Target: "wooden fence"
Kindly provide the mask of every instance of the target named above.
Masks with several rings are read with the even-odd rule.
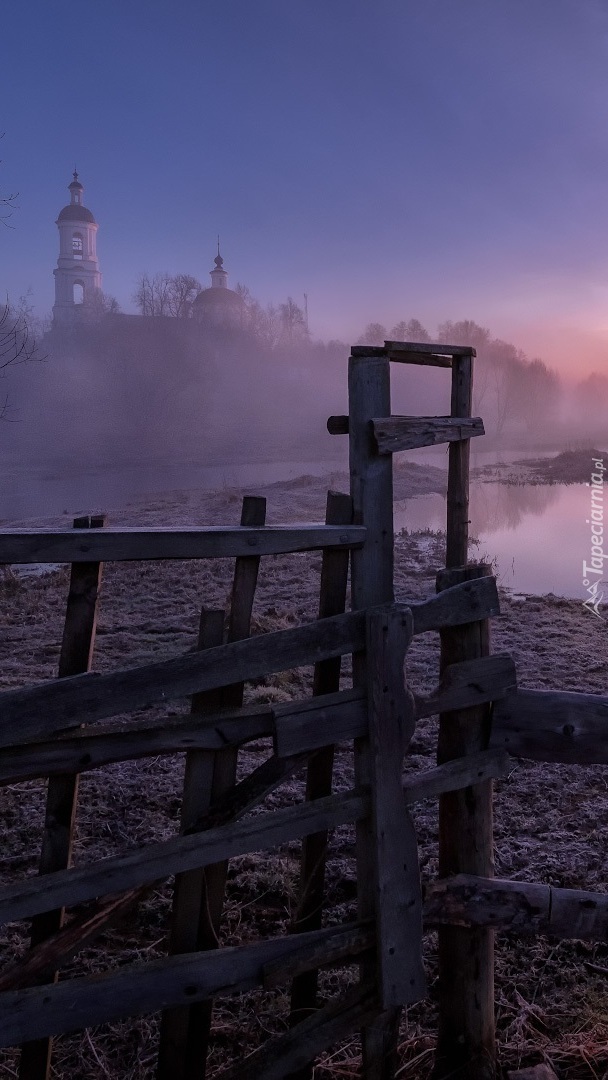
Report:
[[[597,760],[607,753],[599,736],[608,701],[584,696],[518,690],[510,657],[490,654],[489,619],[498,612],[496,584],[486,567],[467,566],[469,439],[484,432],[481,420],[471,417],[472,349],[387,342],[385,349],[355,348],[349,365],[349,416],[329,418],[330,431],[349,434],[351,495],[329,493],[325,525],[267,527],[264,499],[245,498],[239,527],[198,529],[108,529],[100,518],[77,519],[72,530],[0,532],[0,562],[70,562],[72,567],[58,679],[0,694],[0,783],[49,777],[39,877],[0,890],[0,921],[32,919],[31,950],[0,977],[0,1046],[21,1045],[20,1076],[25,1080],[49,1077],[53,1036],[129,1016],[161,1012],[158,1080],[206,1076],[214,997],[256,987],[291,986],[291,1028],[221,1074],[225,1078],[311,1078],[314,1058],[358,1028],[362,1033],[362,1075],[369,1080],[390,1080],[395,1076],[399,1010],[426,995],[421,946],[423,922],[440,928],[440,1022],[436,1074],[488,1080],[496,1071],[493,1018],[493,933],[498,928],[592,938],[605,935],[608,903],[603,897],[492,879],[492,778],[506,774],[512,753],[547,760]],[[100,578],[105,560],[235,558],[227,633],[223,612],[203,609],[197,650],[176,658],[102,675],[91,671]],[[79,773],[119,761],[186,752],[180,835],[75,869],[70,863]],[[392,454],[398,450],[449,441],[447,559],[434,596],[421,603],[395,603],[393,592]],[[275,846],[302,838],[300,899],[292,933],[246,946],[218,948],[228,859]],[[95,975],[57,981],[58,970],[136,903],[151,885],[175,875],[168,957]],[[293,629],[251,637],[251,616],[262,555],[322,550],[318,620]],[[391,417],[389,362],[435,365],[452,370],[452,406],[449,418]],[[355,922],[323,927],[328,832],[348,822],[356,826],[358,909]],[[440,878],[422,899],[415,834],[407,805],[430,796],[440,798]],[[304,665],[314,665],[313,697],[273,707],[244,704],[246,681]],[[441,634],[441,670],[436,690],[426,699],[412,693],[403,674],[412,637],[431,630]],[[419,716],[441,714],[437,767],[403,780],[402,765]],[[305,802],[247,817],[247,813],[303,765],[307,771]],[[358,962],[360,981],[340,997],[319,1006],[318,969]],[[332,794],[334,746],[345,741],[354,745],[354,787]],[[272,737],[273,753],[237,783],[238,748],[263,737]],[[135,723],[125,713],[190,696],[189,714]],[[353,655],[352,688],[340,689],[341,657]],[[64,909],[88,902],[87,913],[64,923]],[[348,566],[351,574],[352,610],[346,611]]]

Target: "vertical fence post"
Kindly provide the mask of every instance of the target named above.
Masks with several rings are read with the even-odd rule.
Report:
[[[59,678],[85,673],[90,669],[94,645],[99,592],[103,565],[97,562],[72,563],[63,635],[58,670]],[[74,824],[78,791],[78,774],[66,774],[53,777],[48,780],[46,810],[39,873],[44,874],[67,868],[71,860]],[[23,1045],[20,1059],[19,1074],[21,1080],[48,1080],[53,1040],[49,1037]],[[59,909],[36,917],[32,922],[31,943],[33,948],[62,927],[65,910]],[[75,517],[73,527],[79,529],[104,527],[105,515]],[[43,980],[53,982],[57,978],[56,974]]]
[[[354,354],[349,359],[349,461],[354,524],[364,524],[367,531],[363,546],[352,553],[351,587],[353,609],[362,609],[393,601],[393,561],[394,555],[392,457],[379,455],[373,435],[371,419],[390,416],[390,363],[386,357]],[[363,1073],[365,1080],[392,1080],[395,1070],[400,1009],[392,1008],[383,1011],[362,1033]],[[371,818],[357,823],[357,873],[359,917],[373,918],[376,912],[375,867],[375,836]],[[372,752],[368,736],[355,741],[355,781],[357,786],[370,787],[372,780]],[[353,655],[353,683],[357,687],[367,691],[367,667],[365,653]],[[361,964],[362,982],[375,983],[377,974],[374,961]]]
[[[296,933],[321,929],[328,833],[324,831],[306,837],[303,842],[300,881],[300,897],[293,928]],[[321,619],[343,613],[346,605],[349,553],[347,549],[327,549],[323,551],[318,618]],[[321,749],[311,756],[307,770],[306,795],[307,801],[331,795],[334,757],[334,745]],[[315,1009],[317,1001],[318,970],[300,973],[293,981],[291,997],[290,1023],[294,1025],[302,1021]],[[313,682],[313,696],[339,691],[341,656],[316,663]],[[330,525],[350,524],[352,520],[352,500],[349,495],[328,491],[325,522]],[[292,1074],[290,1080],[310,1080],[313,1068],[312,1064]]]
[[[403,760],[415,729],[415,707],[413,695],[405,685],[404,668],[406,653],[413,635],[413,619],[411,610],[400,611],[394,606],[368,611],[366,622],[366,649],[368,673],[368,707],[372,773],[372,826],[375,838],[376,942],[377,977],[379,997],[385,1007],[399,1007],[419,1001],[425,995],[426,987],[422,958],[422,900],[416,831],[406,804],[403,788]]]
[[[494,1009],[494,932],[488,929],[470,930],[457,927],[440,927],[439,932],[439,1028],[435,1080],[449,1077],[470,1080],[493,1080],[496,1074]],[[492,780],[472,787],[441,796],[439,804],[439,876],[444,877],[460,872],[492,877],[493,868]],[[469,460],[470,440],[450,443],[449,453],[446,570],[438,573],[437,591],[468,580],[491,575],[490,566],[468,566]],[[485,706],[445,714],[440,717],[438,760],[439,764],[486,748],[489,736],[489,708]],[[441,672],[450,664],[487,655],[490,651],[489,620],[441,631]],[[470,417],[472,409],[472,356],[455,356],[452,361],[452,416]]]
[[[223,904],[227,864],[222,863],[183,875],[185,881],[177,880],[170,951],[179,953],[217,947],[217,935]],[[167,1010],[162,1018],[157,1076],[159,1080],[185,1080],[193,1076],[205,1080],[213,1001],[204,1001],[186,1008]],[[232,747],[222,751],[194,751],[189,754],[184,789],[184,804],[182,814],[182,830],[193,825],[212,803],[235,786],[238,752]],[[243,639],[249,635],[260,561],[260,556],[253,555],[236,558],[227,638],[229,642]],[[243,702],[243,683],[237,683],[212,692],[213,698],[203,694],[193,696],[193,712],[219,708],[238,708]],[[262,526],[266,518],[266,499],[247,495],[242,501],[241,526]],[[223,632],[223,613],[213,612],[215,641],[207,635],[204,646],[221,643]]]

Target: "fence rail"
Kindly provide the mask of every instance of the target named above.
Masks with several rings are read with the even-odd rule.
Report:
[[[332,548],[349,548],[361,546],[365,539],[365,527],[358,525],[279,525],[257,527],[249,526],[190,528],[175,529],[169,528],[140,529],[136,528],[91,529],[82,535],[70,530],[1,530],[0,535],[0,564],[97,562],[223,558],[285,554]]]

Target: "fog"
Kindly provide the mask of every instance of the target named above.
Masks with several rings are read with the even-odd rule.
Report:
[[[334,471],[347,465],[347,438],[327,434],[327,416],[348,411],[347,384],[349,342],[313,340],[303,312],[293,301],[264,310],[241,289],[245,304],[239,325],[205,325],[191,316],[129,315],[103,311],[77,312],[71,324],[42,332],[33,360],[7,368],[5,381],[10,407],[0,428],[11,498],[4,492],[4,518],[59,509],[44,494],[44,484],[58,484],[70,509],[83,499],[89,477],[92,502],[110,498],[115,502],[167,488],[228,484],[260,465],[260,481],[327,468]],[[369,322],[352,342],[379,345],[386,338],[473,345],[476,349],[474,412],[484,418],[486,437],[476,441],[475,449],[558,449],[602,444],[608,379],[594,373],[569,386],[539,358],[532,358],[473,321],[440,322],[430,330],[413,318],[388,327]],[[396,364],[392,365],[392,412],[404,415],[440,415],[449,413],[450,381],[448,371]],[[29,485],[28,499],[14,495]],[[39,506],[32,491],[41,490]]]

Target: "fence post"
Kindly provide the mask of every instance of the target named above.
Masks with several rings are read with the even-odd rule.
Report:
[[[358,350],[349,358],[349,456],[351,493],[353,500],[353,524],[365,525],[367,531],[363,546],[352,553],[351,587],[353,609],[362,609],[393,601],[393,561],[394,557],[392,457],[379,455],[373,435],[371,419],[390,416],[390,371],[387,356],[366,355]],[[362,1033],[363,1077],[367,1080],[392,1080],[395,1070],[400,1009],[392,1008],[383,1011]],[[357,823],[357,874],[359,918],[375,917],[376,907],[375,876],[375,836],[371,819]],[[372,780],[372,754],[369,736],[355,740],[354,754],[356,786],[370,787]],[[355,687],[367,691],[367,664],[364,652],[353,655],[353,682]],[[377,977],[375,962],[361,964],[361,982],[374,983]]]
[[[94,645],[98,602],[102,571],[102,564],[98,562],[72,564],[63,635],[57,676],[63,678],[83,673],[90,670]],[[78,774],[66,774],[49,778],[48,783],[46,809],[39,873],[44,874],[67,868],[71,860],[74,824],[78,792]],[[22,1046],[19,1073],[21,1080],[47,1080],[50,1070],[52,1038],[35,1040]],[[39,916],[32,921],[31,946],[35,947],[63,926],[64,910],[59,909]],[[79,529],[104,527],[105,515],[75,517],[73,527]],[[55,982],[57,974],[42,981]]]
[[[494,1006],[494,932],[488,929],[472,930],[456,927],[440,927],[439,936],[439,1030],[434,1080],[450,1077],[471,1080],[493,1080],[496,1074]],[[458,873],[469,873],[487,877],[493,876],[492,780],[441,797],[439,804],[439,876],[443,878]],[[468,580],[492,575],[490,566],[467,566],[468,551],[469,475],[470,440],[450,443],[448,477],[446,567],[437,577],[437,591]],[[489,707],[483,706],[445,714],[440,717],[438,764],[487,748],[489,736]],[[450,664],[490,654],[489,619],[446,630],[441,633],[441,673]],[[454,356],[452,362],[451,416],[469,417],[472,410],[473,361],[471,356]]]
[[[328,833],[324,831],[307,837],[303,841],[300,882],[300,897],[293,928],[295,932],[301,933],[322,928],[322,920]],[[318,617],[321,619],[343,613],[346,605],[349,551],[326,549],[323,553]],[[310,759],[307,768],[306,795],[307,801],[331,795],[334,758],[334,745],[318,750]],[[290,1024],[297,1025],[315,1009],[317,1000],[318,971],[313,969],[297,976],[293,981],[291,997]],[[341,657],[318,662],[315,666],[313,685],[313,695],[327,694],[340,690]],[[329,490],[326,505],[326,524],[350,524],[352,520],[352,498],[348,495]],[[312,1075],[313,1065],[309,1064],[292,1076],[292,1080],[308,1080]]]
[[[170,946],[172,954],[218,947],[217,937],[224,899],[227,864],[223,863],[177,877],[173,914],[173,923]],[[212,1000],[165,1011],[162,1019],[157,1074],[158,1080],[205,1076],[213,1005]],[[221,751],[191,751],[187,758],[182,815],[182,830],[191,827],[213,802],[235,787],[238,751],[228,748]],[[261,557],[253,555],[236,558],[227,638],[229,642],[249,637],[252,611]],[[221,707],[238,708],[243,702],[243,683],[237,683],[209,693],[193,695],[193,713]],[[199,647],[207,648],[222,641],[224,612],[203,612]],[[266,499],[254,496],[244,496],[242,505],[241,526],[260,526],[266,523]]]

